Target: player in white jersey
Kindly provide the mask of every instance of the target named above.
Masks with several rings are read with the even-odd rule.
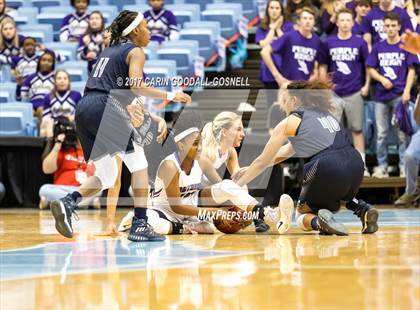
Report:
[[[211,161],[204,156],[200,156],[201,142],[200,126],[198,125],[199,115],[191,111],[184,111],[174,126],[175,140],[178,150],[164,159],[160,165],[156,176],[155,187],[151,194],[152,206],[147,213],[148,221],[156,231],[162,234],[179,234],[188,232],[203,233],[214,233],[214,226],[209,221],[201,221],[197,215],[205,213],[213,215],[224,205],[234,205],[250,213],[258,202],[248,194],[247,190],[240,187],[230,180],[222,180],[215,170]],[[119,230],[127,230],[130,219],[129,213],[120,224]],[[204,174],[215,185],[204,187],[201,183]]]

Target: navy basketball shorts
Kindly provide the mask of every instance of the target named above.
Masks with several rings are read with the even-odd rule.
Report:
[[[134,151],[133,142],[135,138],[135,131],[131,124],[129,115],[125,108],[109,95],[101,92],[90,92],[81,99],[76,107],[75,121],[76,123],[76,130],[82,146],[84,154],[85,160],[97,160],[107,155],[113,156],[118,153],[129,153]]]
[[[321,209],[327,209],[333,212],[339,211],[341,201],[349,201],[355,197],[363,180],[364,166],[360,153],[356,151],[353,147],[349,146],[338,150],[326,150],[319,154],[314,156],[311,160],[304,165],[304,178],[299,200],[300,204],[306,203],[316,214]]]

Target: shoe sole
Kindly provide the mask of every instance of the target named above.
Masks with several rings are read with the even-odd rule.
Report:
[[[166,237],[160,238],[151,239],[146,237],[140,237],[145,239],[142,239],[134,238],[130,235],[126,238],[130,241],[135,242],[162,242],[166,240]]]
[[[118,231],[121,232],[126,232],[126,231],[131,229],[132,218],[134,217],[134,213],[133,211],[129,211],[129,213],[122,219],[120,224],[118,228]]]
[[[53,201],[50,206],[51,210],[52,213],[55,220],[55,227],[58,232],[62,235],[67,238],[71,238],[73,237],[73,233],[71,228],[67,220],[66,219],[66,213],[65,208],[62,202],[60,201]]]
[[[276,227],[279,233],[279,234],[283,234],[287,232],[291,227],[292,219],[294,208],[294,203],[292,199],[289,195],[285,194],[283,194],[280,198],[279,206],[280,210],[280,220],[277,224]]]
[[[378,231],[378,226],[377,222],[379,217],[379,213],[376,209],[372,209],[365,213],[364,220],[364,227],[365,227],[362,231],[363,234],[372,234]]]
[[[322,209],[318,211],[318,220],[321,227],[323,233],[341,236],[344,236],[348,235],[348,231],[344,225],[335,221],[332,222],[333,218],[333,215],[330,210]]]

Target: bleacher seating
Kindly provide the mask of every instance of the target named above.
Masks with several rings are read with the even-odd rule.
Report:
[[[24,6],[27,1],[23,0],[8,0],[7,3],[7,7],[14,8],[16,9],[17,8]]]
[[[32,136],[34,133],[36,127],[34,123],[32,108],[32,104],[28,103],[14,102],[4,103],[0,104],[0,136]]]
[[[17,10],[18,15],[22,17],[26,17],[28,19],[28,23],[30,21],[35,21],[36,17],[37,16],[39,12],[38,8],[34,7],[30,7],[22,6],[24,7],[19,7]],[[9,2],[6,3],[9,5]]]
[[[196,4],[175,4],[173,5],[166,5],[165,7],[169,10],[173,12],[176,17],[178,26],[181,28],[187,22],[199,21],[200,19],[200,5]]]
[[[214,3],[223,3],[227,4],[234,3],[238,3],[242,5],[242,14],[250,21],[254,19],[258,14],[258,10],[257,1],[253,0],[214,0]]]
[[[2,83],[1,85],[2,87],[4,83],[11,82],[12,78],[11,77],[11,69],[10,65],[2,65],[0,71],[0,82]]]
[[[176,41],[172,41],[164,42],[161,49],[157,51],[158,59],[167,60],[175,60],[176,62],[177,74],[184,77],[189,77],[194,76],[195,72],[194,65],[195,60],[198,55],[199,46],[197,41],[183,40]]]
[[[238,32],[239,28],[239,21],[242,14],[242,4],[223,4],[219,3],[217,4],[210,4],[206,5],[206,9],[201,13],[203,21],[212,21],[219,22],[221,26],[221,34],[225,39],[229,39]]]
[[[148,45],[144,50],[146,57],[147,60],[152,60],[157,59],[157,51],[159,47],[159,44],[155,41],[150,41]]]
[[[24,36],[29,36],[33,37],[39,42],[43,43],[53,41],[53,26],[49,24],[25,24],[27,25],[22,25],[18,26],[19,33]]]
[[[60,6],[64,4],[64,1],[60,0],[30,0],[33,2],[31,3],[33,7],[38,7],[36,8],[41,9],[42,7],[53,6]]]
[[[60,69],[63,69],[67,71],[70,76],[71,82],[75,82],[84,81],[87,79],[88,73],[87,66],[87,62],[83,61],[68,61],[56,66]]]
[[[59,41],[60,31],[61,26],[63,18],[66,17],[64,13],[57,12],[59,13],[42,13],[37,16],[37,20],[39,24],[43,24],[52,25],[53,29],[53,37],[55,41]]]
[[[75,42],[46,42],[45,44],[47,48],[51,50],[60,55],[65,57],[65,61],[74,61],[76,60],[76,56],[77,48],[78,44]]]
[[[71,82],[71,89],[79,92],[83,95],[85,86],[86,86],[86,81],[79,81],[75,82]]]

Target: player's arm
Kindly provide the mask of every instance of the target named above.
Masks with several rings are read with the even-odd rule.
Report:
[[[288,159],[294,155],[295,153],[295,151],[292,144],[289,142],[288,142],[280,148],[276,155],[275,161],[274,164],[276,165]]]
[[[222,181],[222,179],[213,166],[212,162],[205,156],[201,155],[198,161],[200,166],[200,167],[205,175],[212,184],[218,183]]]
[[[286,140],[289,136],[294,136],[296,133],[301,121],[297,116],[291,115],[278,124],[275,128],[273,134],[270,138],[262,153],[256,158],[245,172],[239,179],[236,183],[241,186],[247,184],[260,174],[264,170],[268,167],[275,164],[276,156],[279,150],[283,145]]]
[[[420,34],[410,31],[412,30],[407,29],[405,33],[403,35],[401,39],[402,43],[400,46],[401,46],[401,48],[413,54],[420,54]]]
[[[236,150],[233,147],[229,149],[229,156],[227,162],[227,168],[230,174],[230,175],[234,175],[238,170],[239,172],[240,167]]]
[[[191,102],[190,96],[181,92],[176,93],[166,92],[153,87],[148,86],[144,81],[143,76],[143,70],[145,62],[145,56],[143,50],[139,48],[133,48],[128,54],[127,59],[127,63],[129,67],[129,77],[132,82],[131,90],[136,94],[139,95],[162,100],[167,99],[172,101],[187,103]]]

